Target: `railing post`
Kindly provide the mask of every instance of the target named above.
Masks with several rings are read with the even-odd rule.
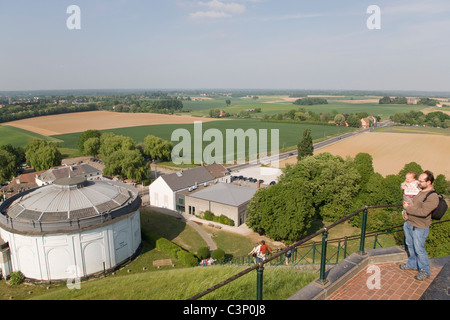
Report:
[[[263,276],[264,266],[263,262],[260,262],[258,267],[257,270],[257,286],[256,291],[257,289],[257,295],[256,299],[260,302],[263,298]]]
[[[324,285],[329,282],[326,279],[325,273],[326,261],[327,241],[328,234],[328,230],[325,228],[323,229],[325,230],[322,234],[322,246],[321,255],[320,274],[319,279],[316,281],[320,284]]]
[[[365,242],[366,230],[367,222],[368,210],[367,205],[364,209],[363,214],[361,230],[360,249],[358,253],[360,255],[366,255],[365,248]]]
[[[344,247],[344,259],[346,259],[347,255],[347,246],[348,238],[349,237],[345,236]]]

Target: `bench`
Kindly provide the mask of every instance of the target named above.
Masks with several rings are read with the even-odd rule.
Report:
[[[153,262],[153,266],[158,268],[158,269],[162,266],[170,266],[174,267],[174,265],[171,259],[164,259],[162,260],[154,260]]]

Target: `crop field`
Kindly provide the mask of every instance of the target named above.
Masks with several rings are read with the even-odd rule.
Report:
[[[430,170],[436,174],[444,174],[448,180],[450,176],[450,167],[448,161],[450,154],[450,136],[431,134],[399,133],[381,132],[372,132],[358,135],[348,139],[343,140],[337,143],[315,151],[316,154],[326,152],[346,158],[348,156],[353,157],[360,152],[372,154],[373,160],[374,170],[384,176],[391,174],[397,174],[407,163],[414,162],[418,163],[425,170]],[[290,159],[280,163],[281,167],[288,163],[295,163],[296,159]]]
[[[170,124],[180,124],[193,123],[196,121],[208,122],[209,121],[217,121],[217,119],[204,118],[200,119],[192,116],[177,116],[162,114],[140,113],[119,113],[103,111],[92,111],[88,112],[71,113],[58,115],[45,116],[20,120],[9,122],[4,124],[40,134],[46,136],[50,136],[71,133],[82,132],[91,129],[103,130],[114,128],[122,128],[147,125]]]
[[[279,146],[281,150],[296,146],[301,139],[304,129],[311,129],[313,139],[318,139],[343,133],[352,131],[352,128],[323,125],[294,124],[290,123],[262,122],[262,121],[248,119],[250,120],[235,120],[206,122],[202,124],[202,129],[203,133],[210,129],[219,129],[224,139],[226,138],[226,129],[234,130],[239,129],[246,131],[253,128],[258,134],[260,129],[267,129],[268,148],[270,151],[270,130],[279,129]],[[108,130],[102,130],[102,132],[111,132],[118,135],[129,136],[138,143],[142,143],[147,135],[154,135],[166,140],[171,141],[172,133],[177,129],[185,129],[189,131],[194,141],[194,124],[167,124],[165,125],[157,125],[110,129]],[[77,149],[77,142],[81,133],[73,133],[71,134],[57,135],[51,137],[61,141],[60,147]],[[212,142],[203,142],[203,146],[206,146]]]
[[[39,134],[29,131],[22,129],[9,126],[0,125],[0,146],[3,145],[10,144],[16,147],[21,147],[25,146],[28,141],[33,138],[37,138],[45,140],[51,142],[58,142],[57,140],[49,137],[43,136]]]
[[[334,111],[345,114],[364,112],[374,116],[380,116],[383,121],[396,113],[403,113],[413,110],[417,111],[423,108],[423,106],[411,105],[382,105],[378,104],[378,100],[373,97],[326,97],[329,103],[326,105],[302,106],[294,105],[293,102],[299,98],[290,98],[286,96],[262,96],[256,100],[249,98],[230,98],[231,103],[228,107],[225,102],[227,98],[198,101],[183,101],[184,109],[188,110],[192,110],[192,114],[200,116],[208,115],[210,109],[221,109],[228,113],[235,114],[239,112],[257,108],[261,108],[261,113],[254,113],[250,115],[254,118],[260,118],[265,114],[271,115],[281,113],[285,113],[293,109],[303,108],[307,111],[312,111],[318,114],[323,113],[327,113],[331,114]]]

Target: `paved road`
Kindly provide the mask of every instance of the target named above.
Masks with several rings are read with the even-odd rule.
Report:
[[[269,157],[264,158],[259,160],[258,163],[249,163],[241,164],[229,167],[228,168],[232,171],[238,171],[248,167],[255,166],[261,164],[268,164],[275,161],[279,160],[279,161],[296,156],[298,153],[297,149],[292,151],[279,154],[279,159],[275,156]],[[362,129],[348,133],[343,134],[314,144],[314,150],[317,150],[333,144],[360,134],[372,131],[375,128],[369,128],[367,129]],[[377,128],[395,125],[389,120],[387,120],[378,124]]]

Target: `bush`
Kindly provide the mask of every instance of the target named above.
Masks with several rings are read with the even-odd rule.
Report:
[[[13,285],[19,285],[23,282],[25,278],[21,271],[15,271],[17,272],[12,272],[10,275],[10,284]]]
[[[171,256],[172,258],[177,259],[178,257],[177,252],[178,254],[178,251],[182,250],[180,247],[168,240],[164,238],[159,238],[156,242],[156,248],[161,251]]]
[[[178,260],[188,267],[192,267],[197,266],[199,261],[198,260],[192,253],[184,251],[185,250],[181,250],[177,252],[177,256]]]
[[[216,249],[211,253],[211,257],[214,259],[216,259],[219,263],[224,261],[225,259],[225,254],[224,250],[220,249]]]
[[[206,247],[202,247],[198,250],[197,255],[201,260],[206,259],[210,257],[210,250]]]
[[[203,215],[203,219],[210,221],[212,221],[214,217],[214,215],[211,211],[207,210],[208,211],[205,211]]]

